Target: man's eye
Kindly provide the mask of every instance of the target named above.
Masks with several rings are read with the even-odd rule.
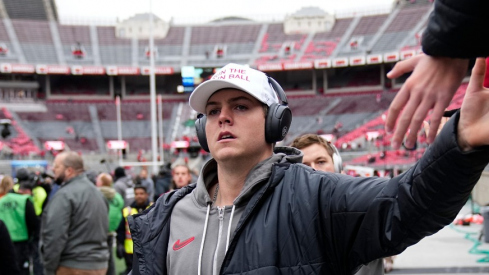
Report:
[[[327,163],[327,161],[318,161],[317,164],[322,165],[326,165]]]
[[[237,105],[236,108],[238,110],[247,110],[248,108],[246,106],[242,105]]]
[[[207,114],[208,116],[217,114],[218,112],[218,110],[217,109],[214,109],[210,110]]]

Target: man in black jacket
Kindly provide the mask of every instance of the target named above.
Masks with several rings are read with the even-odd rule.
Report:
[[[127,219],[129,215],[133,215],[141,212],[147,208],[152,204],[149,200],[149,195],[145,186],[139,185],[134,186],[134,192],[135,196],[134,201],[130,206],[125,207],[122,211],[123,218],[121,221],[117,230],[117,258],[124,258],[126,266],[126,270],[125,274],[129,273],[132,268],[133,248],[133,243],[131,238],[131,234],[127,223]]]
[[[485,65],[483,60],[478,60],[461,112],[452,118],[422,158],[408,171],[393,179],[377,178],[356,178],[345,175],[316,171],[302,164],[302,156],[299,150],[289,147],[274,147],[275,142],[281,140],[287,132],[291,119],[285,95],[278,84],[263,73],[245,66],[230,63],[220,70],[209,80],[197,87],[190,97],[190,104],[193,109],[202,114],[195,125],[202,149],[210,151],[213,157],[204,166],[197,183],[166,194],[147,210],[128,218],[134,245],[133,274],[353,274],[362,265],[379,258],[397,254],[423,238],[436,232],[452,221],[466,201],[471,191],[489,160],[489,129],[485,126],[489,121],[489,92],[481,88]]]
[[[426,139],[430,143],[434,140],[444,111],[449,104],[466,73],[470,59],[489,56],[489,48],[484,41],[489,35],[489,30],[487,22],[487,10],[489,10],[489,1],[479,0],[436,0],[433,11],[430,16],[428,24],[422,35],[422,47],[424,54],[397,63],[395,67],[386,75],[390,78],[395,78],[412,71],[411,76],[407,79],[391,104],[386,121],[386,129],[388,133],[394,131],[392,146],[397,149],[402,142],[406,132],[410,129],[405,142],[406,148],[413,148],[416,141],[417,134],[429,110],[433,110],[430,116],[430,133]]]

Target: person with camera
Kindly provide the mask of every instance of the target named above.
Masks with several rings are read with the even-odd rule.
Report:
[[[25,168],[21,168],[16,171],[16,177],[15,179],[16,183],[14,186],[14,190],[18,193],[26,194],[32,196],[32,200],[35,210],[37,216],[41,216],[44,208],[48,201],[48,190],[43,186],[40,183],[41,178],[35,173],[30,171]]]

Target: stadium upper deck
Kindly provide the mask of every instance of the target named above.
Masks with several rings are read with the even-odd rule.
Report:
[[[331,31],[324,32],[286,35],[284,31],[283,23],[268,23],[248,21],[222,21],[199,25],[172,25],[165,39],[155,39],[157,74],[173,74],[179,72],[182,66],[190,65],[198,67],[220,67],[230,62],[249,64],[262,70],[272,71],[353,66],[393,62],[413,55],[418,49],[419,33],[424,26],[432,6],[428,0],[403,1],[392,9],[390,14],[337,19]],[[5,63],[0,69],[4,73],[73,74],[117,74],[135,75],[144,74],[145,68],[149,63],[147,48],[148,40],[124,39],[116,37],[116,29],[112,26],[61,25],[57,21],[56,9],[39,9],[35,16],[27,10],[21,9],[21,5],[35,7],[41,2],[55,4],[51,1],[27,0],[18,1],[5,0],[1,1],[0,42],[2,49],[0,56],[0,63]]]

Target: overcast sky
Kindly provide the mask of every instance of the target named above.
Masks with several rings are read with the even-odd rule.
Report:
[[[355,10],[376,9],[381,9],[390,6],[393,0],[296,0],[292,1],[288,0],[152,0],[153,11],[157,16],[167,20],[173,18],[175,23],[192,23],[204,22],[224,16],[242,16],[254,19],[267,18],[277,18],[284,15],[293,13],[302,7],[311,6],[316,6],[331,13],[338,13]],[[105,20],[125,19],[137,13],[144,13],[149,12],[151,0],[56,0],[59,15],[62,21],[66,19],[79,20],[83,21],[89,19]]]

